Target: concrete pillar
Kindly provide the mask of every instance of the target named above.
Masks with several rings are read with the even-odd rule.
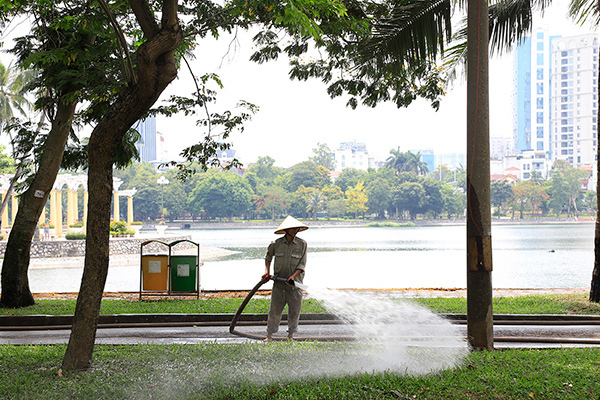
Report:
[[[39,228],[42,227],[43,227],[46,217],[45,207],[44,209],[40,215],[40,217],[38,223],[38,228],[37,233],[39,236],[39,240],[44,240],[44,235],[43,228]]]
[[[84,233],[86,230],[87,221],[88,207],[88,192],[86,191],[84,191],[83,208],[83,215],[84,229]]]
[[[8,214],[8,207],[6,207],[3,212],[1,218],[1,228],[4,229],[9,227]],[[2,194],[2,201],[4,201],[5,196],[6,198],[7,191],[3,191]]]
[[[118,191],[114,191],[113,194],[113,206],[114,204],[113,211],[113,219],[114,221],[118,221],[120,220],[119,216],[120,212],[119,207],[119,193]]]
[[[54,227],[56,233],[56,228],[58,224],[57,210],[56,199],[57,191],[55,190],[51,190],[50,195],[50,225],[54,226]]]
[[[128,229],[131,229],[131,225],[133,221],[133,200],[132,202],[133,197],[132,196],[128,196],[127,199],[127,219]]]
[[[489,57],[488,53],[489,31],[488,4],[487,0],[468,0],[468,32],[467,79],[467,241],[467,335],[472,348],[492,350],[494,345],[493,330],[492,285],[491,277],[492,271],[492,252],[490,188],[489,109]]]
[[[12,208],[11,217],[11,226],[14,225],[15,220],[18,209],[18,197],[16,194],[12,194],[11,197]]]
[[[73,225],[75,222],[73,204],[73,197],[74,191],[73,191],[69,189],[67,192],[67,231],[71,233],[71,229],[70,225]]]
[[[58,237],[62,237],[63,235],[63,227],[62,204],[62,194],[61,190],[57,190],[56,193],[56,222],[55,228],[56,236]]]
[[[74,222],[77,222],[79,213],[78,212],[78,192],[79,191],[75,190],[73,192],[73,216]]]

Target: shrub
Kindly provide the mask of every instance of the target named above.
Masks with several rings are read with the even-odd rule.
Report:
[[[69,225],[69,227],[83,227],[83,221],[77,221],[76,223]]]
[[[82,232],[71,232],[73,233],[68,233],[65,235],[65,239],[68,240],[85,240],[86,238],[86,234]]]
[[[112,221],[110,225],[110,230],[112,235],[113,232],[117,234],[124,234],[127,230],[127,225],[125,221]]]

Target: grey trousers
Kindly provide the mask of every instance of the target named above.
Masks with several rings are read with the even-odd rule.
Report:
[[[281,318],[285,305],[288,304],[288,334],[292,334],[296,332],[298,328],[298,324],[302,302],[303,293],[301,289],[291,287],[282,282],[274,282],[273,287],[267,325],[267,333],[274,333],[278,331]]]

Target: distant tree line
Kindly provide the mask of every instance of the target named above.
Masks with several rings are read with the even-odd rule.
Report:
[[[330,171],[334,164],[331,151],[320,143],[309,159],[287,168],[276,167],[274,159],[268,156],[261,157],[242,172],[213,169],[195,174],[185,181],[177,179],[177,170],[158,172],[149,164],[137,163],[126,169],[114,173],[124,181],[121,189],[136,188],[137,192],[133,198],[134,218],[141,221],[158,220],[163,214],[169,219],[232,220],[236,218],[273,220],[288,214],[303,218],[371,218],[375,219],[460,218],[464,216],[466,205],[466,171],[461,168],[451,172],[442,165],[430,173],[418,153],[392,151],[383,168],[364,171],[347,167],[332,181]],[[514,218],[553,215],[558,217],[578,215],[582,209],[592,209],[595,204],[595,191],[582,191],[582,182],[589,174],[559,161],[554,167],[551,179],[545,180],[534,172],[530,180],[511,184],[505,181],[492,181],[491,196],[496,216],[506,215]],[[164,187],[156,182],[164,174],[170,183]],[[123,203],[120,208],[124,214],[127,209]]]

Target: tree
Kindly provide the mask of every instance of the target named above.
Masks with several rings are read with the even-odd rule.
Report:
[[[272,221],[275,221],[276,215],[285,213],[289,206],[288,196],[282,188],[275,186],[260,186],[258,192],[254,198],[254,202],[255,208],[258,212],[265,211],[270,213]]]
[[[238,175],[233,173],[225,173],[212,176],[202,181],[191,194],[191,201],[194,206],[193,211],[199,213],[203,211],[211,217],[223,218],[226,217],[232,222],[234,216],[240,216],[249,211],[251,206],[252,192],[249,184]]]
[[[357,214],[363,214],[368,210],[367,206],[368,198],[364,186],[362,182],[358,182],[355,186],[350,188],[345,192],[346,196],[347,204],[347,212],[352,213],[356,219]]]
[[[306,197],[307,205],[306,211],[311,212],[313,216],[313,220],[317,221],[317,216],[318,212],[323,211],[325,208],[327,203],[325,195],[323,190],[312,188],[306,188],[310,190],[309,191]]]
[[[446,212],[449,219],[454,216],[458,216],[460,217],[464,216],[465,207],[464,194],[457,189],[447,184],[442,186],[441,192],[444,205],[444,211]]]
[[[425,179],[422,181],[422,185],[425,191],[427,200],[424,206],[423,212],[429,212],[433,213],[433,218],[436,219],[439,214],[443,212],[444,206],[444,202],[443,197],[441,192],[442,184],[441,182],[430,179]]]
[[[334,153],[330,149],[327,144],[323,143],[318,143],[316,148],[312,150],[314,155],[311,157],[309,159],[318,165],[323,167],[332,172],[335,168],[335,162]]]
[[[333,217],[339,217],[346,213],[347,207],[347,200],[343,198],[338,199],[328,200],[326,208],[327,210],[328,218]]]
[[[23,162],[37,162],[35,175],[30,179],[28,187],[21,195],[19,208],[7,244],[2,271],[2,306],[21,307],[35,303],[29,289],[27,276],[32,238],[61,164],[75,114],[76,106],[80,99],[90,99],[97,96],[96,83],[110,79],[105,67],[111,62],[107,48],[113,38],[109,29],[103,29],[96,8],[79,7],[76,3],[65,7],[61,2],[47,3],[14,2],[9,14],[0,11],[0,17],[5,18],[13,13],[25,13],[33,15],[33,26],[30,34],[16,39],[16,45],[11,51],[16,54],[20,64],[26,69],[39,69],[39,75],[34,82],[38,96],[36,107],[44,112],[50,122],[50,131],[42,136],[31,129],[28,123],[14,124],[12,128],[22,143],[16,148],[23,154],[36,151],[34,160],[30,161],[23,157]],[[103,54],[104,59],[98,60],[99,54]]]
[[[377,178],[369,183],[366,188],[367,195],[368,199],[367,206],[370,211],[376,213],[378,219],[386,219],[385,212],[392,206],[391,184],[382,178]]]
[[[283,178],[284,180],[283,187],[289,192],[295,192],[300,186],[322,188],[329,184],[328,174],[313,161],[305,161],[290,167]]]
[[[35,76],[35,72],[31,70],[25,70],[19,69],[10,64],[7,66],[0,62],[0,131],[2,131],[14,116],[15,110],[24,115],[26,114],[26,109],[33,107],[26,97],[27,90],[27,86]]]
[[[497,208],[498,220],[501,216],[501,207],[508,202],[511,198],[513,194],[512,186],[505,181],[504,180],[500,181],[491,181],[491,190],[490,194],[491,200],[491,204]]]
[[[345,168],[335,180],[335,184],[343,191],[341,192],[345,192],[348,188],[356,186],[357,182],[363,181],[366,174],[366,172],[355,168]]]
[[[395,189],[393,195],[393,204],[399,209],[403,211],[408,211],[410,219],[415,219],[417,215],[422,209],[427,200],[426,191],[420,183],[414,182],[404,182]]]

